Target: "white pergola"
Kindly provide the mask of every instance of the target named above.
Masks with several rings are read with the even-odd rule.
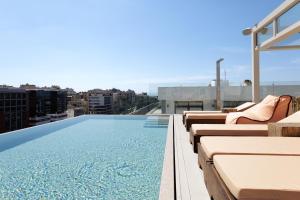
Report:
[[[260,22],[253,27],[245,30],[243,32],[244,35],[251,35],[252,39],[252,97],[253,102],[259,102],[260,100],[260,51],[287,50],[291,50],[300,49],[300,0],[286,0],[276,9],[272,12]]]

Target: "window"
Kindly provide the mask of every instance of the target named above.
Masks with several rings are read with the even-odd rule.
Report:
[[[5,106],[8,107],[10,106],[10,100],[5,100]]]
[[[8,93],[4,94],[4,98],[6,99],[10,99],[10,94],[6,94]]]

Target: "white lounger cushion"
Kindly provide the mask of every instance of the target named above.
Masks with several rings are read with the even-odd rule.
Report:
[[[214,155],[239,154],[244,154],[242,155],[250,154],[254,154],[258,155],[262,154],[267,155],[295,155],[300,156],[300,138],[294,137],[227,137],[221,137],[216,136],[216,137],[200,137],[200,143],[205,153],[210,160]]]
[[[300,199],[300,172],[299,168],[300,164],[300,156],[273,156],[251,155],[216,155],[214,158],[214,164],[217,171],[231,193],[239,200],[293,200]]]

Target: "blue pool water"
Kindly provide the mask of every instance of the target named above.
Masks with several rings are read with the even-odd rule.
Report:
[[[0,199],[123,199],[157,199],[159,194],[160,180],[162,169],[168,119],[163,119],[155,117],[137,116],[84,116],[76,118],[0,135]]]

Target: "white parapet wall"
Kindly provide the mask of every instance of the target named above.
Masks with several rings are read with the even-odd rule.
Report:
[[[203,110],[214,110],[214,104],[216,97],[216,88],[213,86],[200,86],[196,87],[158,87],[158,98],[162,103],[162,113],[169,114],[175,114],[175,102],[185,101],[189,102],[194,101],[203,101]],[[221,89],[221,97],[222,103],[227,102],[239,102],[252,101],[252,91],[251,86],[222,86]],[[261,99],[270,94],[279,96],[285,94],[293,96],[300,96],[300,85],[266,85],[261,87],[260,91],[261,93]]]

